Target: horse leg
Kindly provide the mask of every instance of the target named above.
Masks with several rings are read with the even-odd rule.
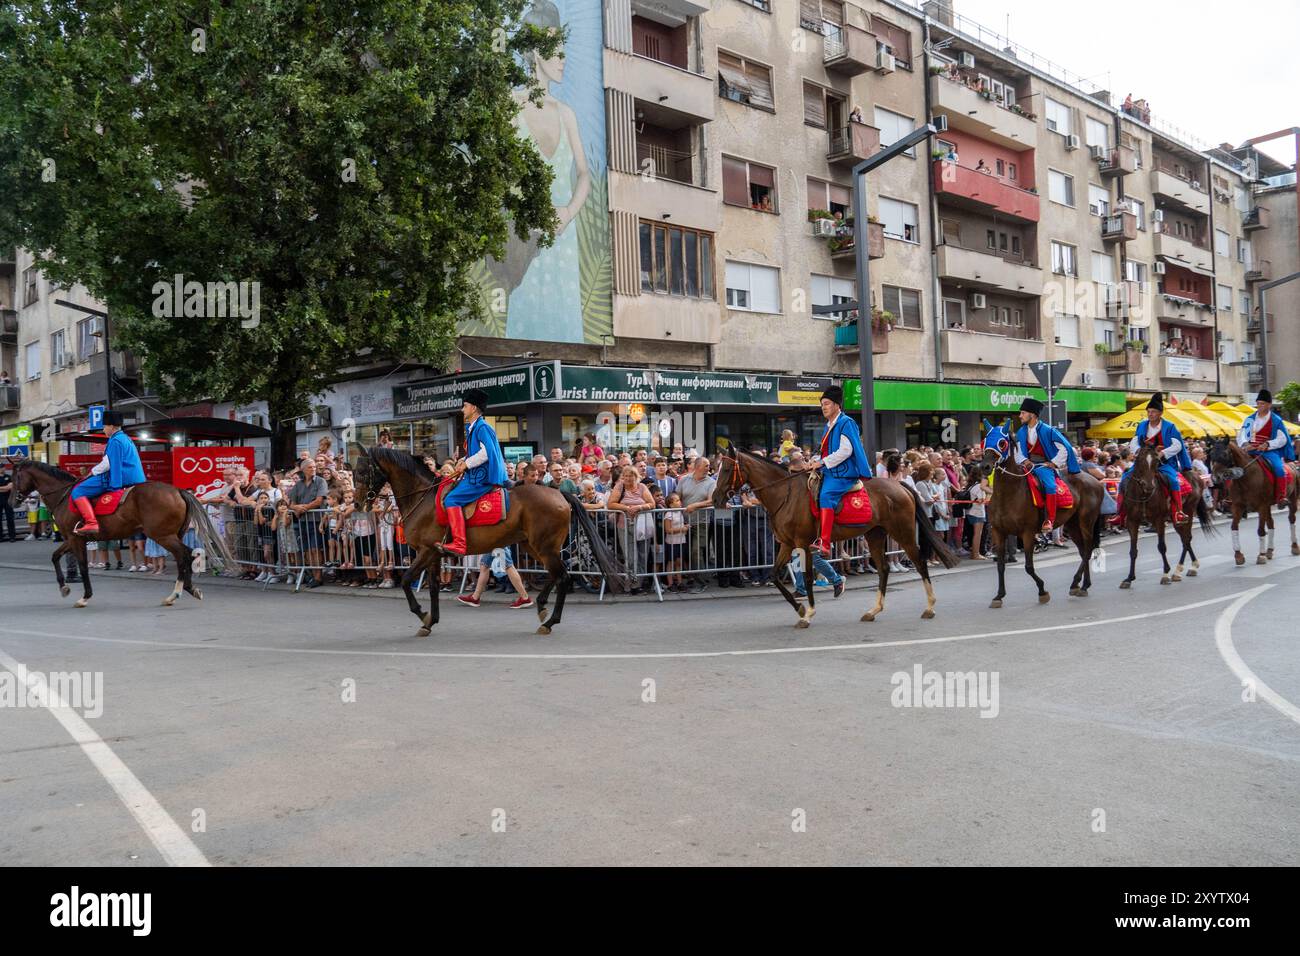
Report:
[[[883,528],[876,528],[867,534],[867,541],[873,563],[877,569],[878,585],[876,601],[874,607],[863,615],[861,620],[865,622],[872,622],[884,608],[889,570],[886,553],[888,537]]]
[[[69,595],[70,589],[66,582],[62,567],[61,560],[64,555],[71,549],[66,538],[53,553],[51,559],[56,574],[56,578],[61,596],[65,597]]]
[[[1073,596],[1087,596],[1087,589],[1090,585],[1089,564],[1091,542],[1083,530],[1081,522],[1076,521],[1067,526],[1067,532],[1079,552],[1081,559],[1080,565],[1073,577],[1069,594]],[[1084,586],[1079,587],[1081,580]]]
[[[1005,584],[1005,573],[1007,556],[1006,547],[1008,539],[996,528],[990,529],[993,550],[996,554],[998,578],[998,587],[997,592],[989,607],[994,609],[1001,608],[1006,593]]]
[[[74,607],[81,608],[86,607],[93,593],[89,575],[89,568],[86,544],[86,539],[78,535],[69,535],[64,541],[71,543],[71,548],[77,561],[83,582],[83,596],[74,603]]]
[[[1291,539],[1291,555],[1300,555],[1300,543],[1297,542],[1297,503],[1294,499],[1290,504],[1289,513],[1289,519]]]
[[[554,551],[550,552],[544,561],[548,574],[548,581],[543,593],[549,590],[554,585],[556,593],[556,599],[554,611],[549,618],[539,625],[536,633],[540,635],[549,635],[553,627],[560,623],[566,597],[569,590],[569,575],[557,547]]]
[[[1118,585],[1122,589],[1130,589],[1136,575],[1136,563],[1138,551],[1137,539],[1140,520],[1139,516],[1135,516],[1128,521],[1128,529],[1130,537],[1130,562],[1129,575]]]
[[[908,558],[920,575],[925,589],[927,603],[921,617],[928,620],[934,618],[935,595],[929,574],[928,563],[921,556],[919,547],[915,538],[916,531],[912,531],[913,537],[910,538],[897,527],[895,533]]]
[[[1171,583],[1169,575],[1170,567],[1167,555],[1167,548],[1165,538],[1165,527],[1163,518],[1159,518],[1156,523],[1157,533],[1158,550],[1162,560],[1163,569],[1160,584],[1167,585]]]
[[[438,603],[439,593],[436,573],[431,590],[431,605],[428,614],[424,611],[413,589],[413,585],[423,571],[431,565],[440,564],[441,554],[436,547],[426,547],[417,552],[415,559],[403,573],[401,583],[410,611],[422,621],[419,636],[427,637],[438,620]]]
[[[1233,503],[1232,508],[1231,541],[1233,546],[1235,565],[1240,566],[1245,565],[1245,557],[1241,550],[1239,526],[1242,515],[1238,506]]]
[[[175,602],[182,592],[184,584],[184,569],[188,559],[189,549],[175,534],[159,536],[153,540],[170,553],[177,564],[177,575],[173,589],[169,595],[162,600],[162,606],[173,606]]]
[[[1274,543],[1275,525],[1273,511],[1270,509],[1267,516],[1267,547],[1266,556],[1268,560],[1274,559]]]
[[[800,607],[800,618],[796,623],[796,628],[805,629],[809,627],[815,614],[815,586],[816,574],[813,562],[813,554],[810,542],[803,545],[805,566],[804,570],[805,592],[807,604]]]
[[[1270,520],[1271,516],[1271,509],[1267,506],[1259,509],[1258,516],[1257,531],[1259,552],[1257,556],[1256,565],[1263,565],[1267,563],[1267,559],[1265,555],[1265,543],[1266,527]]]
[[[794,595],[784,581],[784,574],[793,550],[789,545],[782,542],[779,546],[772,573],[774,583],[780,593],[796,612],[802,616],[802,609]]]
[[[1025,553],[1025,571],[1033,579],[1038,589],[1038,599],[1040,604],[1050,602],[1050,593],[1046,591],[1043,580],[1035,573],[1033,565],[1034,551],[1036,536],[1033,532],[1021,534],[1021,540]]]

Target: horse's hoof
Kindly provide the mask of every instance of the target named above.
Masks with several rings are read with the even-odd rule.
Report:
[[[1171,582],[1169,575],[1163,575],[1161,578],[1159,583],[1162,585],[1169,585]]]
[[[418,637],[428,637],[431,633],[431,629],[426,627],[421,627],[418,632]]]
[[[1038,600],[1039,604],[1044,604],[1050,602],[1050,593],[1044,593],[1039,595]]]
[[[1274,556],[1274,549],[1271,548],[1266,551],[1266,556],[1269,560],[1273,560]]]
[[[1267,558],[1263,554],[1257,555],[1256,565],[1267,565]]]
[[[863,622],[874,622],[875,618],[875,614],[869,612],[865,612],[860,619]]]
[[[433,627],[432,612],[427,612],[421,617],[422,629],[426,631],[426,633]]]
[[[62,597],[67,597],[70,593],[70,589],[67,585],[62,585],[59,590]]]
[[[1182,575],[1176,573],[1171,576],[1171,581],[1175,583],[1181,582],[1183,579]]]
[[[201,601],[203,600],[202,592],[196,588],[191,591],[192,595],[196,600]]]
[[[87,599],[82,598],[75,601],[74,607],[79,608],[84,608],[88,603]]]
[[[1293,544],[1291,547],[1291,555],[1300,555],[1300,544]]]
[[[165,606],[169,607],[174,605],[175,601],[175,597],[170,597],[162,599],[161,606]]]
[[[1119,589],[1131,589],[1131,581],[1124,581],[1119,584]]]
[[[810,625],[810,621],[806,619],[801,619],[795,623],[795,627],[799,629],[807,629]]]
[[[551,628],[543,624],[539,626],[535,633],[542,636],[551,635]]]
[[[1194,577],[1198,576],[1198,570],[1192,569],[1186,572],[1186,577]]]
[[[926,620],[932,619],[936,616],[934,610],[930,609],[927,609],[922,612],[921,619]]]
[[[1077,597],[1080,596],[1084,596],[1086,592],[1083,592],[1080,588],[1076,587],[1072,587],[1069,592],[1069,595]]]
[[[1002,599],[993,599],[989,605],[990,609],[998,609],[1002,608],[1003,604]]]
[[[1245,559],[1244,555],[1240,552],[1235,552],[1234,556],[1235,562],[1237,566],[1241,566],[1245,564]]]

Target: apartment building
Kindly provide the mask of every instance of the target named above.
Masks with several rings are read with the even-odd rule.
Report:
[[[17,311],[15,307],[15,278],[16,262],[15,249],[11,247],[6,249],[0,249],[0,371],[5,382],[0,388],[0,429],[6,429],[20,423],[20,389],[17,385],[16,365],[17,345],[19,331]]]

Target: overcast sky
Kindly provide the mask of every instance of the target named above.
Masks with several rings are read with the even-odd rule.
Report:
[[[1102,0],[1058,5],[1037,0],[954,0],[955,11],[1108,90],[1121,102],[1126,93],[1149,100],[1153,121],[1161,118],[1213,145],[1228,141],[1236,145],[1249,138],[1300,124],[1300,0]],[[1289,165],[1296,160],[1292,139],[1266,145],[1261,148]]]

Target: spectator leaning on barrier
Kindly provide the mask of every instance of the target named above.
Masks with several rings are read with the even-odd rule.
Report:
[[[307,458],[299,466],[299,479],[288,495],[291,509],[297,519],[298,536],[303,558],[303,564],[311,568],[311,572],[304,585],[309,588],[320,587],[322,575],[321,545],[322,537],[311,512],[323,506],[328,489],[323,479],[315,474],[315,462]]]
[[[711,535],[711,501],[716,483],[715,479],[709,476],[709,462],[706,458],[696,456],[693,460],[691,471],[679,480],[677,490],[687,517],[689,554],[685,570],[703,570],[709,566],[709,546]],[[706,586],[701,576],[697,575],[694,580],[696,591],[702,591]]]
[[[654,520],[650,513],[654,507],[653,499],[648,489],[639,482],[636,468],[629,466],[623,469],[619,482],[611,491],[607,500],[607,508],[619,513],[616,518],[619,545],[627,571],[634,581],[630,594],[640,594],[642,590],[640,578],[646,571],[646,557],[654,535]]]

